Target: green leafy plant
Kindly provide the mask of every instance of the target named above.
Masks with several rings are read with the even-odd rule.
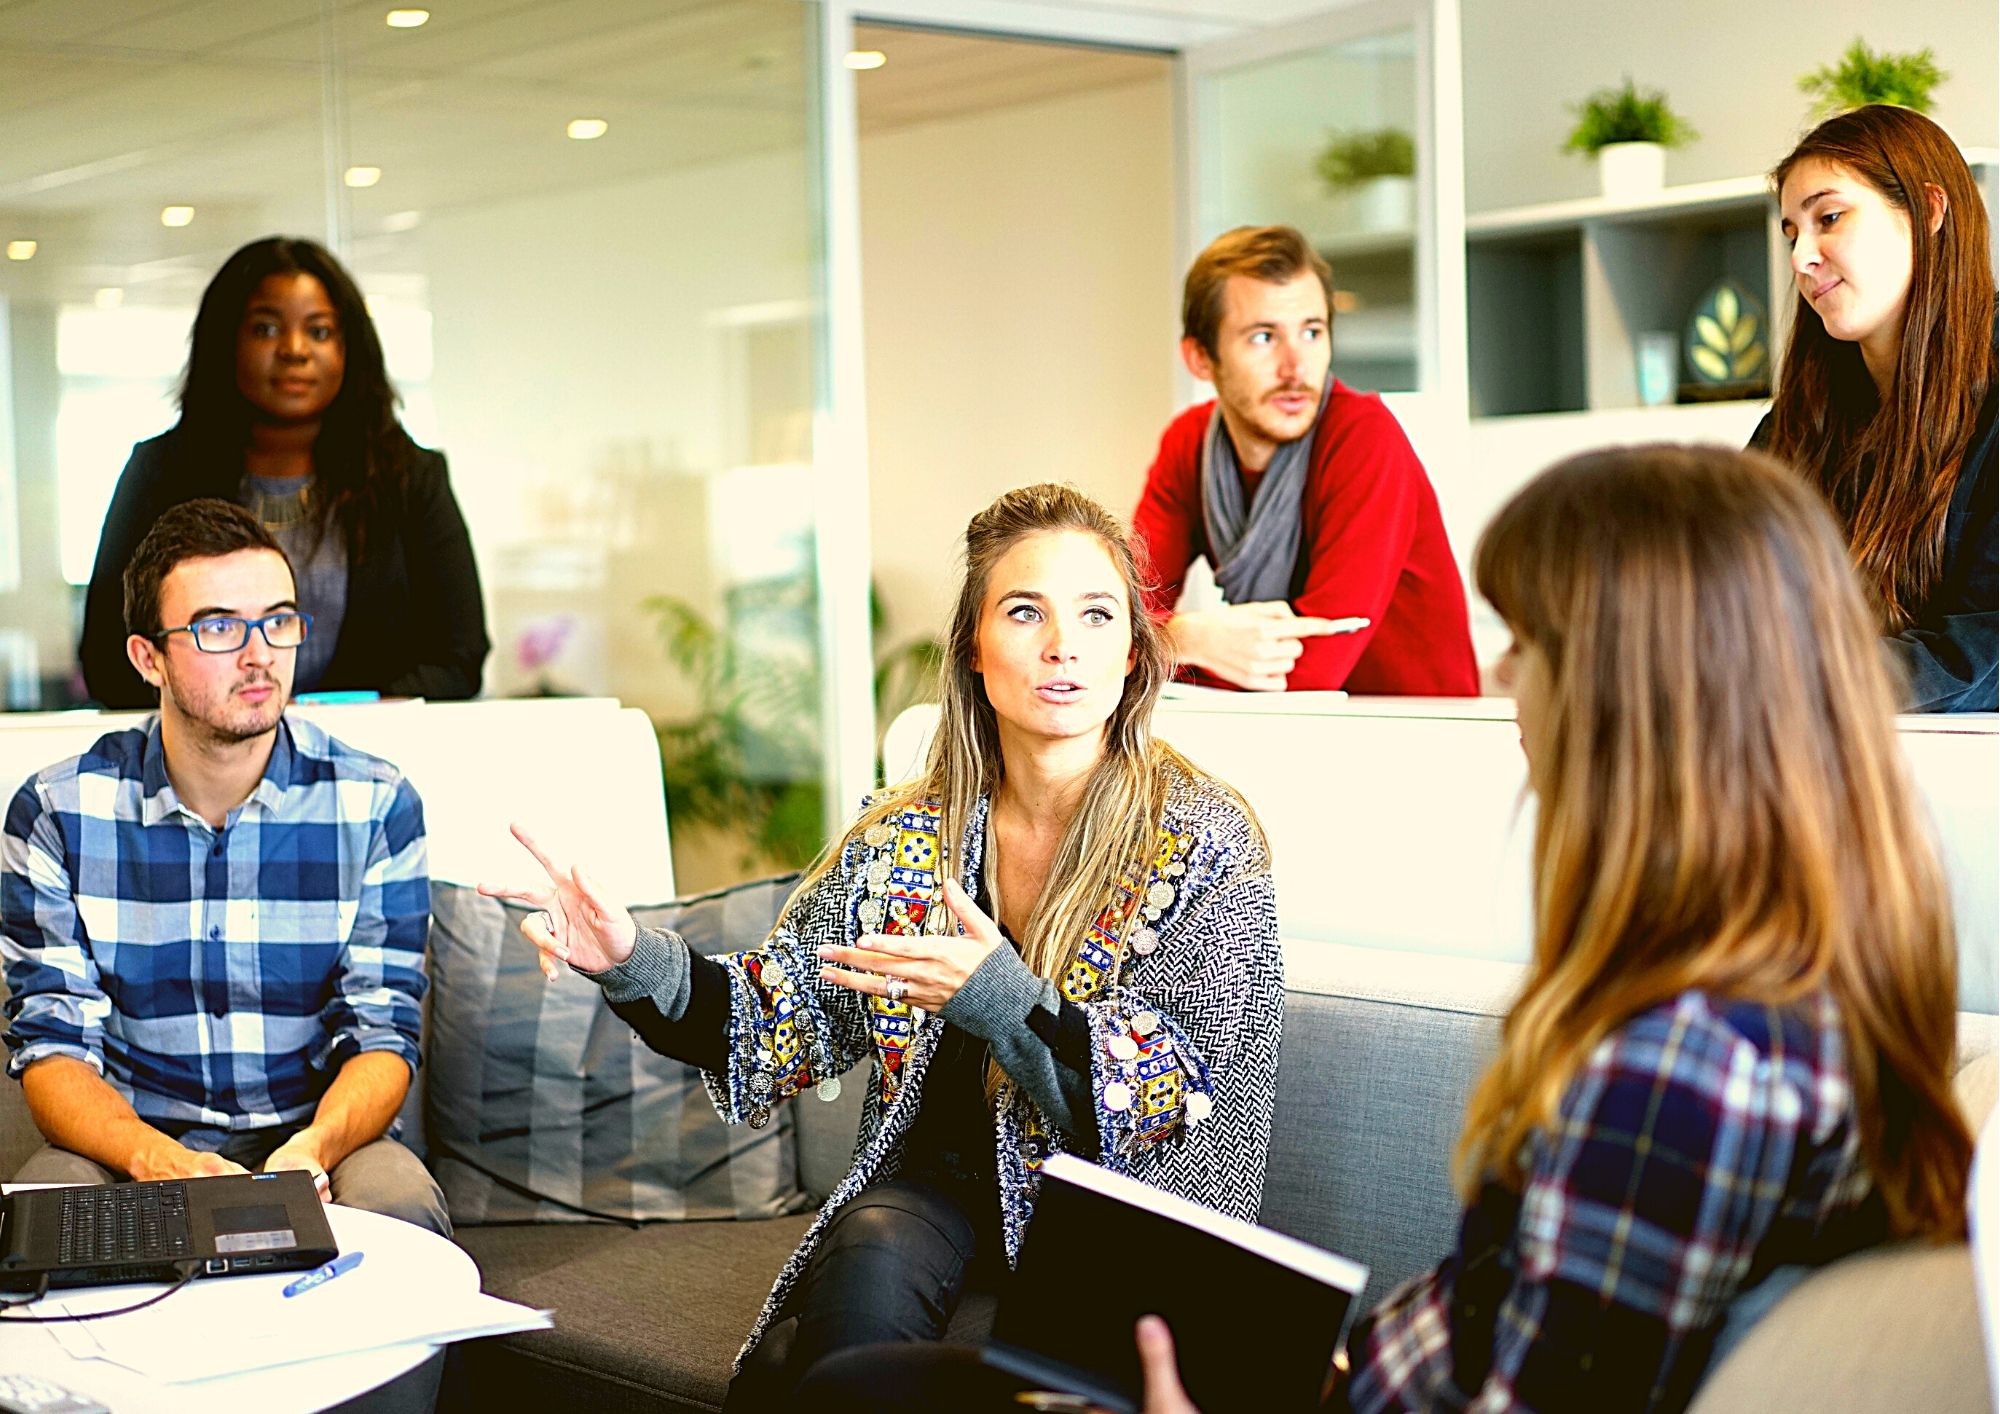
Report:
[[[814,643],[811,627],[812,586],[806,581],[781,581],[735,591],[731,619],[777,631],[723,633],[688,602],[671,596],[649,597],[641,607],[657,617],[660,639],[670,661],[689,679],[697,697],[693,713],[682,720],[657,723],[670,821],[742,834],[745,868],[763,861],[782,868],[801,867],[816,855],[824,836],[817,661],[800,647]]]
[[[1315,160],[1315,169],[1329,190],[1337,193],[1353,188],[1377,177],[1407,177],[1415,174],[1416,158],[1414,141],[1408,132],[1394,128],[1343,133],[1333,131]]]
[[[826,835],[819,723],[821,679],[814,644],[813,587],[806,580],[780,580],[733,590],[728,609],[733,632],[720,630],[687,601],[669,595],[648,598],[641,607],[654,616],[666,655],[695,688],[695,707],[684,719],[657,723],[670,821],[741,835],[743,868],[799,868],[817,856]],[[931,696],[943,647],[936,638],[917,638],[880,653],[873,678],[879,720],[885,724],[906,707]],[[879,638],[885,617],[871,594],[871,627]]]
[[[1671,109],[1663,91],[1638,89],[1628,74],[1621,88],[1604,88],[1591,93],[1581,104],[1569,105],[1579,120],[1564,146],[1566,150],[1591,154],[1608,145],[1627,142],[1650,142],[1674,149],[1693,141],[1700,135]]]
[[[1935,61],[1934,51],[1928,47],[1913,53],[1876,53],[1858,36],[1849,46],[1837,65],[1826,65],[1799,78],[1799,90],[1815,99],[1814,116],[1826,116],[1871,104],[1891,104],[1927,114],[1933,106],[1932,90],[1949,76]]]

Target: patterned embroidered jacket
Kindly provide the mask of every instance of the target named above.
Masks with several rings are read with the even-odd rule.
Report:
[[[1146,878],[1119,881],[1060,989],[1090,1017],[1099,1163],[1244,1220],[1256,1218],[1261,1199],[1273,1110],[1283,1005],[1282,961],[1267,847],[1236,796],[1217,782],[1175,772]],[[818,946],[873,932],[915,932],[940,894],[938,810],[920,805],[848,839],[838,865],[790,908],[762,948],[718,957],[732,984],[728,1072],[705,1074],[711,1096],[726,1121],[766,1122],[773,1104],[836,1079],[865,1058],[873,1059],[855,1158],[779,1277],[738,1358],[752,1350],[801,1275],[833,1213],[867,1186],[894,1177],[944,1021],[819,981]],[[1012,1264],[1033,1207],[1040,1163],[1068,1141],[1017,1086],[1002,1086],[993,1117],[1006,1257]],[[982,797],[967,824],[960,880],[970,887],[980,871],[988,802]]]

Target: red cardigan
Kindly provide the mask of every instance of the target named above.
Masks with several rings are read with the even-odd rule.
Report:
[[[1320,424],[1301,505],[1301,553],[1310,559],[1304,587],[1291,606],[1301,616],[1368,616],[1371,626],[1357,633],[1307,639],[1286,683],[1290,690],[1344,689],[1354,694],[1476,696],[1480,688],[1462,583],[1429,479],[1395,417],[1375,394],[1355,392],[1336,380]],[[1208,553],[1199,481],[1201,447],[1215,403],[1209,402],[1185,410],[1167,427],[1133,519],[1133,530],[1155,576],[1145,607],[1159,619],[1172,614],[1191,560]],[[1207,674],[1189,673],[1199,681],[1227,687]]]

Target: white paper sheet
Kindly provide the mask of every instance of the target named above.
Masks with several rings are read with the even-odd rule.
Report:
[[[256,1369],[405,1344],[433,1344],[551,1326],[551,1314],[474,1291],[440,1289],[442,1284],[361,1282],[358,1270],[291,1299],[281,1294],[297,1273],[204,1280],[144,1310],[101,1320],[48,1327],[73,1357],[105,1359],[161,1382],[182,1384]],[[41,1313],[78,1313],[130,1304],[151,1290],[141,1286],[98,1290],[36,1303]]]

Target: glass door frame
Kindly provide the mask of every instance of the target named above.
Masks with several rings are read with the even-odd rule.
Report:
[[[1201,83],[1205,77],[1243,66],[1405,28],[1414,33],[1418,156],[1415,282],[1419,397],[1443,407],[1467,406],[1462,88],[1458,0],[1348,0],[1305,18],[1187,47],[1179,63],[1182,170],[1179,239],[1184,265],[1196,256],[1196,214],[1202,167]]]
[[[814,449],[816,498],[815,513],[828,835],[842,827],[874,785],[876,736],[870,603],[872,571],[869,519],[864,325],[861,298],[859,145],[854,76],[844,63],[858,21],[942,28],[1008,37],[1159,50],[1177,56],[1187,48],[1235,30],[1216,21],[1151,14],[1082,10],[1046,0],[801,0],[813,32],[809,70],[815,78],[811,104],[820,276]],[[1178,307],[1178,292],[1162,290],[1162,300]]]

